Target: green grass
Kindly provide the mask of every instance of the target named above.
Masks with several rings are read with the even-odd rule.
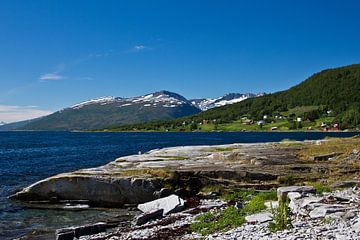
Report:
[[[296,183],[296,180],[294,176],[292,175],[286,175],[282,176],[278,176],[277,180],[280,184],[287,185],[292,185]]]
[[[249,200],[243,209],[237,209],[233,206],[228,207],[223,211],[219,211],[209,212],[199,216],[195,220],[197,221],[191,225],[192,231],[199,233],[203,235],[206,235],[221,231],[224,231],[240,226],[245,223],[245,216],[251,214],[257,213],[265,209],[265,201],[278,199],[275,191],[267,192],[243,191],[235,192],[223,195],[222,198],[229,201],[235,200],[245,202]]]
[[[232,151],[238,148],[232,147],[220,147],[218,148],[213,148],[205,150],[205,151],[210,152],[221,152],[228,151]]]
[[[277,195],[276,191],[272,191],[270,192],[265,192],[259,193],[253,197],[251,201],[247,204],[246,204],[244,208],[245,212],[249,214],[249,213],[252,214],[259,212],[265,209],[265,202],[271,200],[277,200]]]
[[[322,107],[320,106],[299,106],[294,108],[287,110],[289,111],[283,112],[282,111],[282,115],[288,116],[292,114],[294,114],[296,116],[300,116],[304,114],[305,113],[310,112],[316,110],[318,110]]]
[[[188,158],[189,157],[181,156],[155,156],[155,157],[168,159],[173,160],[187,160]]]
[[[233,192],[227,193],[221,196],[222,199],[226,201],[241,201],[250,200],[246,198],[249,198],[255,194],[257,193],[254,191],[235,191]]]
[[[172,179],[175,177],[175,173],[165,168],[147,168],[143,169],[126,169],[118,175],[122,177],[142,176],[146,176],[147,175],[156,178],[168,179]]]
[[[221,212],[209,212],[199,216],[195,220],[197,221],[191,225],[191,231],[199,233],[203,235],[208,235],[215,232],[224,231],[240,226],[245,223],[245,217],[241,210],[236,209],[236,208],[232,206],[227,208]]]
[[[320,194],[326,192],[330,192],[333,190],[328,186],[318,182],[314,182],[309,184],[309,185],[313,186],[315,188],[316,192]]]

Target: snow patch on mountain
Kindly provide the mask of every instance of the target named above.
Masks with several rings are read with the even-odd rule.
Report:
[[[119,99],[111,96],[105,96],[107,97],[102,97],[94,99],[91,99],[87,101],[85,101],[81,103],[71,106],[71,108],[76,109],[78,109],[88,105],[95,104],[99,104],[104,105],[108,103],[113,102]]]
[[[195,99],[191,100],[192,104],[197,107],[203,111],[205,111],[212,108],[223,106],[240,102],[249,98],[261,96],[265,95],[264,93],[260,93],[256,94],[248,93],[244,94],[238,93],[229,93],[231,94],[227,94],[222,97],[217,98]]]
[[[91,105],[95,104],[101,106],[111,104],[116,104],[116,107],[125,107],[129,106],[136,105],[147,107],[174,107],[186,104],[193,105],[189,101],[180,95],[171,92],[165,91],[161,91],[153,93],[137,97],[123,98],[110,96],[93,99],[74,105],[70,108],[75,109],[79,109]]]

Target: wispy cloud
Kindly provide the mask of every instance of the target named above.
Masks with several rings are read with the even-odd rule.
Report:
[[[147,50],[151,50],[151,48],[143,44],[137,44],[139,45],[135,45],[132,50],[134,51],[132,52],[139,52]]]
[[[59,80],[64,79],[64,76],[61,75],[57,73],[47,73],[40,75],[39,80],[44,81],[48,81]]]
[[[134,46],[134,49],[137,50],[142,50],[146,49],[146,46],[144,45],[138,45]]]
[[[52,112],[50,111],[41,109],[36,106],[26,106],[6,105],[0,105],[0,122],[2,121],[8,123],[25,120],[31,119],[51,114]]]

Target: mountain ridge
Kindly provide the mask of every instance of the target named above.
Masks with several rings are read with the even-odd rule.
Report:
[[[163,90],[139,96],[126,98],[122,97],[107,96],[91,99],[81,102],[60,110],[52,114],[37,119],[8,124],[0,126],[0,130],[57,130],[61,131],[66,130],[88,130],[127,124],[139,123],[160,120],[169,120],[198,113],[203,110],[191,101],[179,94],[164,90]],[[228,94],[223,97],[217,98],[215,101],[222,99],[223,104],[232,104],[231,99],[235,102],[240,101],[244,99],[244,94]],[[214,105],[207,105],[206,109],[217,107]],[[255,94],[247,94],[246,97],[251,97],[256,96]],[[223,98],[231,100],[225,103]]]

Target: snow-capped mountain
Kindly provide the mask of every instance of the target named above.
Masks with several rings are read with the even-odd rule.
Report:
[[[265,93],[260,93],[256,94],[248,93],[244,94],[238,93],[230,93],[221,97],[213,99],[212,98],[200,99],[194,99],[190,100],[193,105],[197,107],[203,111],[205,111],[212,108],[223,106],[230,104],[234,104],[235,103],[240,102],[246,99],[265,95]]]
[[[103,97],[89,100],[74,105],[68,108],[63,109],[50,115],[43,117],[24,126],[18,129],[27,130],[81,130],[105,128],[112,126],[162,120],[169,120],[190,115],[195,114],[201,111],[185,98],[178,94],[166,91],[160,91],[153,93],[136,97],[125,98],[119,97]]]
[[[0,126],[2,126],[6,124],[5,122],[1,121],[0,122]]]
[[[167,107],[174,108],[181,105],[191,104],[192,103],[182,96],[178,94],[167,91],[160,91],[153,93],[136,97],[125,98],[108,96],[109,97],[102,97],[85,101],[86,102],[79,103],[70,107],[73,109],[80,109],[87,106],[92,105],[100,105],[102,106],[112,104],[117,106],[115,107],[126,107],[130,106],[137,105],[145,107]]]
[[[265,95],[262,93],[255,94],[249,93],[244,94],[238,93],[230,93],[218,98],[195,99],[189,100],[178,94],[172,92],[166,91],[161,91],[141,96],[126,98],[109,96],[88,100],[74,105],[70,108],[75,109],[80,109],[87,106],[94,105],[98,105],[105,106],[103,105],[113,104],[119,107],[126,107],[136,105],[141,105],[144,107],[176,107],[180,105],[186,104],[190,104],[198,108],[203,111],[216,107],[218,107],[239,102],[249,98],[256,97]]]

